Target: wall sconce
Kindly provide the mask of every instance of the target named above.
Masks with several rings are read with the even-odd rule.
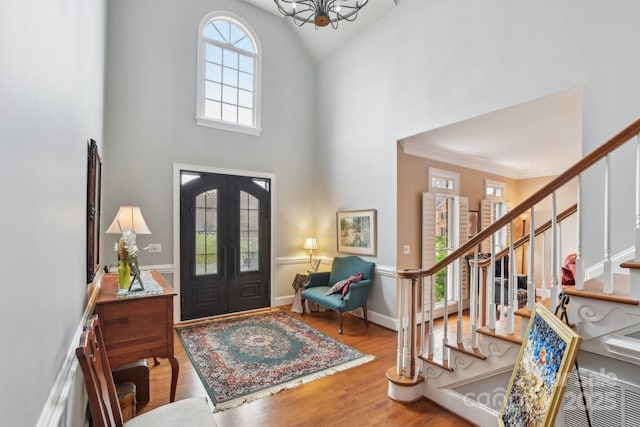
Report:
[[[312,262],[312,251],[318,249],[318,247],[316,239],[312,237],[308,237],[305,241],[302,249],[309,250],[309,265],[310,269],[314,269]]]
[[[524,236],[525,234],[525,228],[526,222],[528,218],[528,213],[524,213],[519,216],[522,221],[522,231],[521,236]]]

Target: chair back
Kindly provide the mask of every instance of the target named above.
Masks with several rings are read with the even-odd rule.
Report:
[[[122,427],[123,421],[109,362],[105,349],[102,332],[97,315],[93,315],[87,322],[81,335],[79,345],[76,349],[76,355],[82,370],[89,399],[89,404],[94,427]]]
[[[510,256],[506,255],[500,259],[496,259],[495,262],[494,277],[497,278],[503,277],[506,279],[510,278],[509,277],[509,257]],[[504,262],[504,271],[502,265]]]
[[[362,280],[372,279],[375,264],[364,260],[357,256],[349,256],[345,257],[334,257],[329,280],[329,287],[341,280],[347,279],[352,275],[359,273],[362,273]]]

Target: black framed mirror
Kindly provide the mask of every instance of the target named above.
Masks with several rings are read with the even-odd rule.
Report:
[[[87,171],[87,258],[86,262],[87,272],[87,283],[92,282],[99,267],[100,222],[101,180],[101,162],[96,141],[92,139],[88,142]]]

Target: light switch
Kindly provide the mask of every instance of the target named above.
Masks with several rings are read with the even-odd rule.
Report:
[[[161,244],[159,243],[155,244],[149,244],[148,247],[148,252],[151,253],[159,253],[162,251]]]
[[[403,248],[403,253],[406,255],[410,254],[410,245],[404,245]]]

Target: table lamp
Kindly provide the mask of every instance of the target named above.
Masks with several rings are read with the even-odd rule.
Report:
[[[140,207],[128,205],[126,206],[121,206],[113,221],[106,231],[106,234],[124,234],[125,230],[130,230],[135,234],[152,234],[146,223],[142,215]],[[129,292],[137,277],[141,290],[144,290],[144,286],[141,279],[137,261],[137,253],[135,256],[135,261],[131,263],[131,267],[133,270],[134,278],[130,281]]]
[[[312,251],[318,249],[318,247],[316,239],[312,237],[308,237],[305,241],[302,249],[309,250],[309,266],[312,270],[313,269],[312,258]]]

